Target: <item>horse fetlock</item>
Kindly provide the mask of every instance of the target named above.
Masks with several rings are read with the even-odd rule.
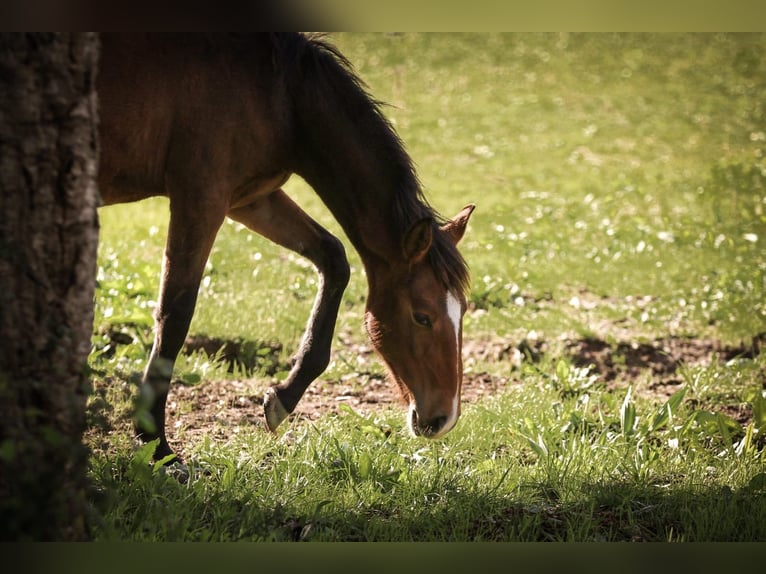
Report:
[[[154,356],[149,362],[146,369],[145,380],[154,382],[155,381],[168,381],[171,379],[174,367],[174,361],[160,356]]]
[[[267,427],[271,432],[275,432],[277,428],[281,423],[290,413],[285,409],[274,388],[268,388],[265,393],[264,398],[264,410],[266,423]]]
[[[145,383],[140,386],[139,395],[139,403],[141,407],[148,409],[153,405],[157,394],[154,385],[149,383]]]

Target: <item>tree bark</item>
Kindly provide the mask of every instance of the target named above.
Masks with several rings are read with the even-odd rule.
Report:
[[[0,540],[75,540],[88,538],[85,516],[85,499],[87,452],[81,441],[85,426],[85,404],[90,385],[86,362],[90,347],[98,234],[96,174],[98,145],[96,96],[94,86],[99,43],[96,34],[2,34],[0,43]]]

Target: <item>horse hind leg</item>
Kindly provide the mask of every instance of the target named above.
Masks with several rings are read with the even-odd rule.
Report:
[[[159,438],[159,444],[154,454],[155,461],[174,454],[168,443],[165,430],[165,408],[175,361],[184,343],[193,315],[202,274],[216,235],[225,215],[214,210],[198,210],[189,202],[181,200],[177,206],[171,199],[171,216],[162,272],[158,305],[155,315],[155,338],[153,348],[143,376],[139,407],[150,415],[150,421],[144,421],[139,417],[136,424],[136,432],[145,443]]]
[[[230,211],[228,216],[269,239],[308,258],[316,267],[319,274],[319,288],[293,366],[285,382],[268,388],[264,401],[266,425],[272,432],[293,411],[307,388],[326,368],[329,363],[333,333],[342,296],[349,280],[350,270],[342,243],[309,216],[280,189],[250,204]]]

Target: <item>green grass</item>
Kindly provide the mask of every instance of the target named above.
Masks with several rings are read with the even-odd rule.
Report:
[[[585,373],[558,365],[524,372],[524,383],[467,408],[458,428],[442,441],[431,443],[409,437],[402,426],[400,413],[390,408],[366,417],[347,409],[339,416],[295,424],[277,440],[257,429],[245,429],[224,443],[203,441],[195,451],[194,463],[206,472],[184,484],[146,465],[151,449],[135,456],[128,445],[93,462],[93,473],[104,490],[102,505],[110,510],[99,529],[99,539],[178,540],[760,540],[766,535],[765,477],[761,458],[762,440],[756,444],[732,421],[689,406],[704,397],[688,386],[684,395],[655,406],[592,385]],[[718,386],[734,391],[731,368],[718,376]],[[761,398],[761,418],[766,406]]]
[[[764,356],[681,368],[675,399],[647,392],[653,380],[607,382],[557,355],[557,343],[593,336],[611,342],[696,337],[737,344],[766,331],[766,163],[764,35],[536,35],[529,34],[387,35],[343,34],[332,37],[379,98],[392,104],[386,111],[416,162],[421,179],[435,207],[450,216],[470,201],[478,205],[461,248],[472,268],[473,285],[464,325],[465,341],[516,343],[531,335],[551,343],[552,352],[537,364],[465,357],[468,371],[509,378],[503,391],[466,406],[457,429],[435,444],[407,436],[402,411],[392,405],[367,418],[350,410],[315,421],[295,420],[277,439],[254,427],[242,427],[227,440],[204,440],[193,447],[193,462],[206,471],[184,485],[146,465],[146,451],[135,452],[126,432],[94,433],[93,479],[97,487],[95,534],[101,540],[766,540],[766,507],[763,451],[766,416]],[[112,384],[93,400],[115,427],[128,418],[133,379],[146,358],[167,220],[166,200],[101,209],[102,230],[92,364],[97,384]],[[191,332],[222,338],[281,342],[285,360],[297,345],[315,293],[316,276],[307,263],[230,222],[218,236],[203,283]],[[344,342],[364,343],[362,319],[366,287],[358,257],[348,246],[353,272],[337,325]],[[264,387],[274,379],[261,372],[232,374],[213,360],[200,354],[179,359],[178,376],[188,382],[247,375]],[[345,241],[342,231],[306,184],[294,177],[285,189],[316,218]],[[327,380],[355,375],[347,346],[337,342]],[[117,331],[133,342],[114,345]]]

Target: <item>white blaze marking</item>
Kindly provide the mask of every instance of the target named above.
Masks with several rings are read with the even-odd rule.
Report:
[[[455,295],[451,292],[447,292],[447,312],[450,319],[452,321],[455,332],[456,340],[457,345],[459,342],[459,333],[461,314],[461,306],[459,301]]]
[[[450,291],[448,291],[446,300],[447,308],[447,313],[453,325],[455,331],[456,347],[457,353],[460,354],[459,341],[461,318],[461,305],[459,299]],[[459,405],[459,387],[453,399],[452,408],[448,420],[437,435],[437,437],[445,434],[454,427],[457,420],[458,409]],[[458,376],[462,375],[459,372]]]
[[[442,428],[434,437],[435,438],[441,437],[452,429],[455,425],[457,421],[458,405],[458,395],[456,394],[453,398],[452,409],[448,419]]]

